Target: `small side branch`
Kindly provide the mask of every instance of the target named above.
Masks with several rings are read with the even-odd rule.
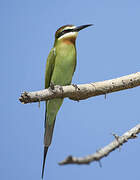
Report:
[[[22,93],[20,98],[19,99],[22,103],[26,104],[27,103],[37,102],[44,101],[51,99],[58,98],[65,98],[67,97],[73,100],[79,101],[80,100],[87,99],[87,98],[101,95],[105,95],[106,97],[106,94],[118,91],[136,87],[136,86],[140,86],[140,72],[138,72],[136,73],[114,79],[98,82],[88,84],[74,85],[76,86],[71,85],[67,86],[62,86],[60,89],[60,86],[55,85],[53,90],[50,89],[50,88],[38,91],[32,92],[26,92]]]
[[[95,153],[87,156],[86,157],[82,157],[78,158],[77,157],[69,156],[67,158],[61,162],[59,162],[59,165],[74,164],[89,164],[94,161],[100,161],[101,158],[108,156],[110,152],[114,151],[115,149],[119,148],[130,139],[132,139],[136,138],[138,133],[140,133],[140,124],[139,124],[133,128],[125,133],[121,136],[120,137],[115,134],[112,135],[115,137],[115,140],[106,146],[102,148]]]

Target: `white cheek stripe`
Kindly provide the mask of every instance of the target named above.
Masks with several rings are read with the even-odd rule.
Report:
[[[61,38],[72,37],[76,37],[78,33],[76,32],[71,32],[67,33],[59,37],[58,40],[63,39]]]

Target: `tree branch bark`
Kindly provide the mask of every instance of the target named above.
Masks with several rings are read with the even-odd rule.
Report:
[[[138,133],[140,133],[140,124],[139,124],[133,128],[125,133],[121,136],[120,137],[115,134],[113,134],[115,138],[115,140],[106,146],[102,148],[95,153],[91,155],[85,156],[87,157],[83,157],[77,158],[78,157],[69,156],[64,160],[61,162],[59,162],[59,165],[74,164],[89,164],[94,161],[99,161],[100,163],[100,159],[109,155],[109,153],[120,147],[130,139],[132,139],[136,138]]]
[[[138,72],[136,73],[114,79],[98,82],[93,82],[95,83],[77,85],[61,86],[61,87],[56,85],[56,86],[53,87],[53,90],[50,88],[38,91],[32,92],[25,92],[21,94],[21,98],[20,96],[19,99],[22,103],[26,104],[27,103],[37,102],[44,101],[51,99],[58,98],[65,98],[67,97],[73,100],[80,101],[78,100],[88,99],[86,98],[102,95],[106,95],[106,94],[118,91],[136,87],[136,86],[140,86],[140,72]]]

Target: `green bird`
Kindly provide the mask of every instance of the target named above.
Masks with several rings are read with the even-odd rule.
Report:
[[[72,84],[71,83],[72,79],[76,66],[76,51],[75,42],[79,31],[83,29],[92,25],[93,24],[87,24],[89,25],[84,25],[76,27],[77,26],[71,25],[66,25],[61,27],[56,31],[55,36],[55,40],[53,48],[51,50],[47,59],[46,69],[45,76],[45,88],[49,88],[51,85],[58,85],[63,86]],[[63,102],[63,98],[57,98],[59,99],[54,99],[46,101],[45,122],[44,144],[44,155],[42,171],[42,177],[43,179],[45,163],[47,152],[52,140],[53,131],[57,114]]]

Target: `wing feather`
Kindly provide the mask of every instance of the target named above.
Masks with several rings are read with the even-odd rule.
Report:
[[[48,56],[46,65],[45,78],[45,89],[49,87],[50,85],[51,77],[53,72],[55,61],[56,56],[55,49],[56,48],[52,48]]]
[[[53,71],[55,62],[56,55],[55,48],[52,48],[48,56],[46,65],[45,78],[45,89],[48,88],[49,88],[50,84]],[[47,108],[47,102],[46,100],[46,104],[45,117],[45,121],[44,125],[46,128],[46,122]]]

